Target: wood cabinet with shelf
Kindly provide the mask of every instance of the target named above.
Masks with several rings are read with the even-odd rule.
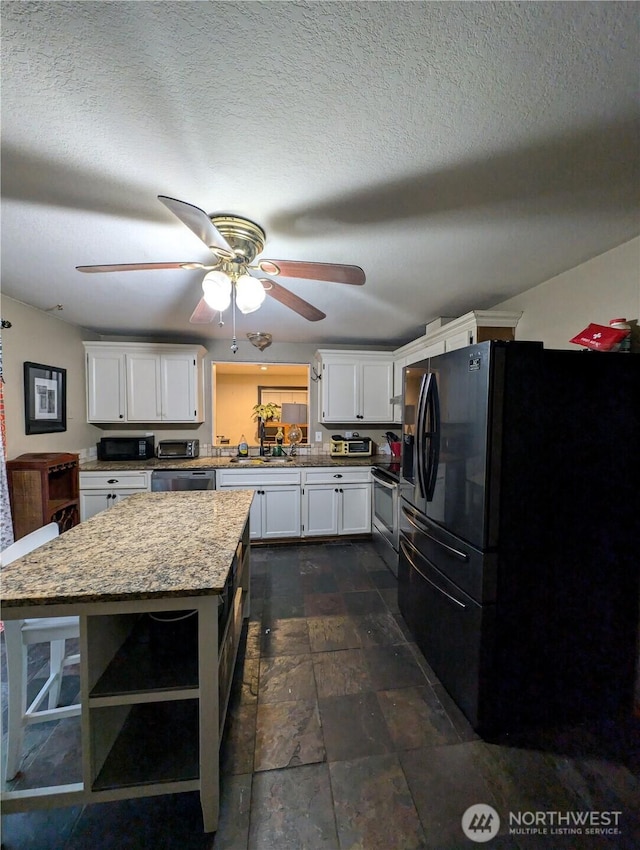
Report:
[[[205,347],[177,344],[85,342],[86,361],[87,421],[108,423],[127,422],[147,423],[158,422],[200,422],[204,420],[204,385],[203,362],[206,351]]]
[[[53,521],[57,523],[61,533],[74,526],[80,521],[79,508],[79,459],[77,454],[67,453],[26,453],[6,463],[14,534],[16,540],[37,529]]]

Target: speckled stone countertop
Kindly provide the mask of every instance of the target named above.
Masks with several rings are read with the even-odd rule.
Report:
[[[118,471],[148,471],[168,469],[238,469],[251,464],[240,464],[233,462],[231,457],[200,457],[196,459],[153,459],[146,461],[89,461],[81,464],[79,472]],[[400,459],[386,455],[377,455],[370,457],[356,457],[337,458],[326,455],[300,455],[284,463],[280,462],[263,464],[265,468],[277,468],[342,467],[359,467],[384,466]],[[260,459],[252,456],[256,466],[261,464]]]
[[[43,546],[2,569],[2,604],[4,608],[22,605],[45,605],[210,595],[221,593],[246,521],[254,493],[250,490],[200,491],[137,494],[79,524]]]

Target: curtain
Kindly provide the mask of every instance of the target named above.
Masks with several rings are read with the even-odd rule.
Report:
[[[2,371],[2,336],[0,333],[0,552],[14,542],[6,469],[6,430],[4,400],[3,394],[4,382]]]

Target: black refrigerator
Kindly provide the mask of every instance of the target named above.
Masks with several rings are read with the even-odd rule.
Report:
[[[604,718],[632,711],[638,627],[638,511],[640,416],[640,357],[628,354],[546,350],[540,342],[484,342],[435,357],[404,369],[403,430],[400,489],[399,608],[432,669],[476,730],[488,732],[595,717]]]

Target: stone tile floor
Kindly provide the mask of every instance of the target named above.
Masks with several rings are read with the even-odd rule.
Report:
[[[454,850],[476,846],[461,830],[461,816],[470,805],[490,803],[500,814],[501,830],[483,846],[513,850],[578,850],[582,848],[626,850],[640,847],[640,750],[637,722],[609,724],[597,729],[578,726],[482,740],[471,729],[412,642],[397,607],[395,580],[367,541],[255,548],[252,550],[252,614],[244,632],[221,753],[223,810],[217,834],[203,834],[198,794],[184,794],[3,816],[2,823],[3,850],[192,850]],[[17,788],[54,774],[58,781],[79,781],[79,723],[74,719],[28,729],[27,754]],[[508,812],[619,812],[618,834],[510,834]],[[30,659],[30,677],[36,682],[45,658],[36,654]],[[68,701],[74,698],[78,682],[70,676],[65,687]]]

